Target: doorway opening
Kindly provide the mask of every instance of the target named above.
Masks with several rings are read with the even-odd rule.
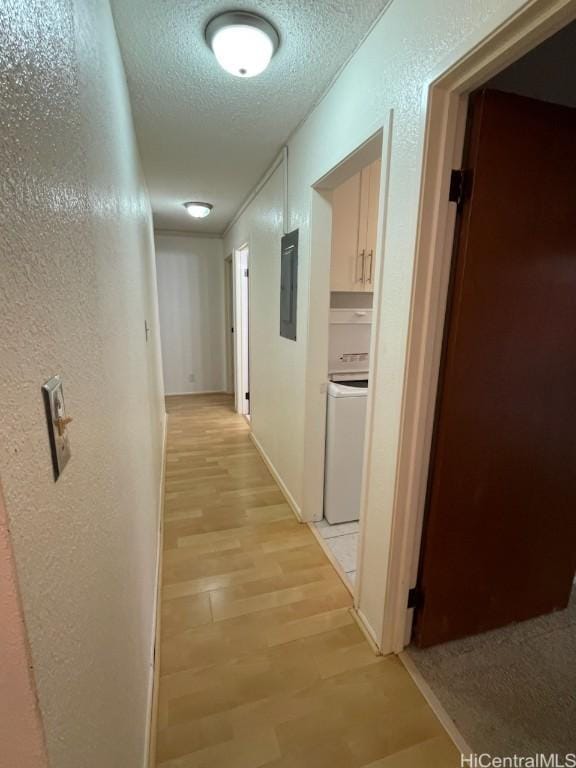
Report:
[[[378,259],[378,229],[381,168],[382,132],[379,132],[317,183],[313,192],[313,227],[315,270],[313,293],[319,304],[310,323],[308,372],[316,371],[321,381],[322,402],[317,404],[315,422],[309,422],[308,428],[316,427],[313,441],[307,440],[309,465],[306,461],[310,485],[306,509],[314,532],[349,589],[354,590],[358,565],[362,500],[368,416],[372,318]]]
[[[233,294],[234,316],[234,361],[235,383],[235,407],[237,412],[250,420],[250,384],[249,339],[249,244],[245,244],[234,251],[233,260],[234,287]]]
[[[574,211],[576,194],[576,91],[570,74],[576,67],[576,22],[572,22],[491,78],[475,84],[462,119],[454,121],[454,143],[464,162],[452,176],[449,194],[455,216],[452,257],[448,262],[438,371],[430,453],[418,556],[412,567],[418,571],[410,599],[414,622],[408,658],[458,726],[471,751],[495,754],[573,753],[576,716],[576,658],[576,602],[573,585],[576,568],[576,449],[573,395],[576,385],[573,338],[576,321],[576,233]]]
[[[234,344],[235,333],[234,324],[234,279],[233,258],[231,253],[225,260],[224,269],[225,333],[226,365],[226,392],[232,395],[235,391],[235,370],[234,359],[235,355]]]

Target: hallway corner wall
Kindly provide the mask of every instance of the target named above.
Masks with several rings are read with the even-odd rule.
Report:
[[[250,325],[250,392],[251,428],[256,441],[277,474],[277,480],[284,485],[295,506],[300,510],[302,501],[304,424],[304,381],[306,346],[305,309],[307,298],[304,284],[299,290],[297,313],[297,340],[293,341],[280,336],[280,297],[281,239],[283,235],[283,169],[279,166],[226,235],[224,241],[224,254],[229,254],[244,244],[249,243],[250,301],[249,307]]]
[[[164,380],[166,395],[221,391],[226,389],[224,307],[224,268],[222,239],[182,233],[167,234],[155,232],[156,263]]]
[[[142,767],[146,758],[146,731],[149,714],[164,417],[151,210],[140,167],[125,79],[108,0],[11,0],[0,7],[0,101],[2,105],[0,244],[0,394],[3,404],[0,447],[0,470],[23,610],[50,765],[62,768]],[[54,483],[41,385],[56,373],[62,375],[72,456],[59,481]],[[146,342],[145,321],[153,332]]]

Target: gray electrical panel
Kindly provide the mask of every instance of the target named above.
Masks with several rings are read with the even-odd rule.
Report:
[[[298,270],[298,229],[290,233],[283,236],[281,242],[281,280],[280,303],[280,335],[285,338],[296,341]]]

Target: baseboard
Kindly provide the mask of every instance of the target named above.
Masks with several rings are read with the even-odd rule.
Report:
[[[399,658],[445,730],[461,754],[467,756],[473,754],[473,751],[466,742],[452,719],[448,714],[439,700],[421,674],[412,660],[405,652],[400,652]]]
[[[362,611],[355,607],[352,611],[352,615],[373,651],[377,655],[384,655],[377,641],[375,633]]]
[[[200,391],[196,390],[197,391],[186,391],[173,393],[165,393],[165,397],[177,397],[195,395],[220,394],[230,394],[223,390],[204,390]]]
[[[307,522],[308,526],[342,582],[354,599],[355,588],[350,584],[342,567],[327,544],[327,541],[320,533],[313,522]],[[377,655],[383,655],[379,647],[374,633],[370,625],[361,611],[355,607],[351,607],[351,613],[373,651]]]
[[[267,455],[264,449],[257,439],[252,431],[250,431],[250,437],[261,457],[274,478],[291,509],[299,522],[303,522],[301,511],[298,505],[286,486],[273,464]]]
[[[158,702],[160,667],[159,658],[160,647],[161,615],[162,562],[163,554],[163,532],[166,462],[167,427],[168,421],[166,413],[164,419],[162,451],[162,461],[160,483],[160,496],[158,504],[159,513],[158,526],[153,620],[152,643],[150,659],[150,669],[146,734],[144,768],[155,768],[158,709]]]

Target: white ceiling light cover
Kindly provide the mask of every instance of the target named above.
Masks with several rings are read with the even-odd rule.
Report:
[[[208,25],[206,29],[206,39],[212,49],[217,60],[224,70],[236,76],[246,78],[257,76],[267,68],[279,44],[278,34],[273,26],[263,18],[254,14],[242,12],[228,12],[215,17]]]
[[[210,203],[192,202],[188,202],[183,204],[189,215],[195,218],[204,218],[209,215],[213,207]]]

